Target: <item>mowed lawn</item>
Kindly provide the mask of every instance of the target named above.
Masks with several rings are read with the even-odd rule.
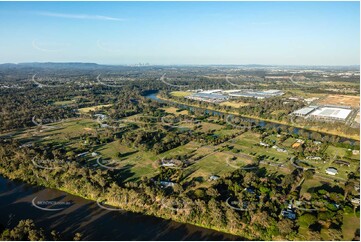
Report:
[[[261,155],[265,155],[271,157],[276,157],[273,159],[278,159],[277,163],[278,162],[284,162],[290,155],[291,154],[280,152],[279,153],[276,149],[263,147],[258,145],[260,141],[260,135],[251,131],[249,131],[239,136],[238,136],[230,142],[230,145],[233,145],[235,149],[236,148],[240,149],[241,151],[242,152],[247,154],[256,153],[254,156]],[[290,148],[289,151],[291,151]]]
[[[229,101],[225,101],[227,102],[223,102],[218,105],[223,106],[227,106],[235,108],[244,107],[242,106],[247,106],[250,104],[241,102]]]
[[[114,141],[103,146],[99,147],[96,151],[100,154],[103,160],[112,160],[112,164],[117,163],[115,167],[119,168],[120,175],[121,175],[125,167],[128,171],[127,172],[127,180],[136,180],[141,178],[145,176],[150,177],[155,175],[157,171],[157,167],[156,163],[157,157],[151,153],[130,148],[122,144],[118,141]],[[118,156],[119,151],[123,155],[119,158]]]
[[[317,187],[322,186],[323,184],[320,180],[316,178],[311,178],[313,179],[306,179],[302,184],[302,185],[301,189],[300,194],[303,194],[307,192],[308,193],[312,193],[312,190]]]
[[[167,151],[158,155],[157,157],[158,159],[167,158],[172,158],[176,156],[181,155],[191,154],[196,155],[196,154],[198,150],[201,146],[201,144],[191,141],[193,142],[190,142],[185,145],[179,146],[173,149]],[[198,154],[201,153],[201,150],[199,150]]]
[[[175,107],[166,107],[168,108],[164,108],[160,109],[163,110],[167,113],[177,115],[175,116],[183,115],[187,115],[189,114],[188,110],[181,110]]]
[[[228,172],[231,172],[237,169],[232,167],[227,164],[227,159],[231,158],[232,156],[233,155],[222,153],[224,152],[217,152],[212,154],[211,154],[202,159],[198,161],[194,164],[184,170],[184,175],[186,176],[186,180],[190,180],[194,178],[200,178],[200,177],[205,181],[207,181],[211,175],[216,175],[220,176]]]
[[[94,134],[96,129],[99,125],[95,120],[84,118],[76,118],[74,119],[69,119],[65,121],[48,124],[41,128],[40,132],[36,131],[37,127],[33,127],[16,134],[14,138],[21,140],[23,142],[43,142],[41,143],[55,142],[71,144],[75,142],[78,142],[77,138],[83,134],[90,133]]]
[[[63,101],[58,101],[54,102],[54,105],[61,105],[59,106],[63,105],[67,105],[76,103],[76,101],[74,100],[65,100]]]
[[[235,129],[221,129],[223,130],[218,130],[214,132],[214,134],[221,137],[224,136],[232,135],[237,133],[239,131]]]
[[[343,220],[342,230],[343,234],[343,240],[350,241],[354,238],[356,230],[359,229],[360,229],[360,218],[358,217],[354,214],[348,214],[344,213]]]
[[[291,147],[296,141],[296,139],[291,137],[287,139],[281,144],[285,147]]]
[[[223,129],[223,131],[225,127],[221,125],[207,122],[202,122],[197,124],[190,122],[185,122],[181,124],[178,126],[191,129],[194,129],[195,126],[197,126],[197,130],[206,133],[204,132],[213,131],[219,131]],[[231,130],[229,130],[229,132],[234,132]]]
[[[179,97],[183,97],[188,96],[193,94],[192,92],[180,91],[174,91],[170,93],[172,96]]]
[[[347,150],[346,148],[331,146],[333,145],[329,145],[325,152],[332,158],[338,156],[342,158],[345,157],[347,157]],[[359,160],[359,155],[351,155],[350,158],[357,159]]]
[[[68,140],[74,138],[76,138],[86,133],[91,133],[95,134],[95,129],[100,126],[99,125],[95,120],[81,118],[83,119],[70,120],[63,122],[59,123],[55,123],[54,126],[59,127],[59,129],[55,128],[56,129],[51,129],[43,132],[42,136],[48,136],[51,138],[46,140],[61,141]]]
[[[109,107],[113,105],[111,104],[108,104],[104,105],[98,105],[89,107],[81,108],[79,110],[80,113],[87,113],[91,111],[95,111],[100,110],[104,107]]]
[[[224,129],[224,126],[217,124],[206,122],[202,122],[201,125],[201,131],[203,132],[207,132],[211,130],[217,131],[218,130]]]
[[[326,162],[322,161],[318,161],[306,160],[305,161],[317,169],[317,174],[323,177],[325,177],[329,179],[336,179],[340,178],[344,180],[346,180],[350,172],[356,172],[357,169],[359,165],[359,161],[350,161],[350,167],[344,165],[340,165],[333,163],[335,159],[330,159],[332,160],[327,160]],[[337,169],[338,173],[339,174],[334,175],[330,175],[326,173],[326,169],[330,167],[333,167]]]

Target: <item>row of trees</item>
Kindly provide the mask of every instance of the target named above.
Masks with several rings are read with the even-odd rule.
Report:
[[[39,241],[50,240],[57,241],[64,240],[60,233],[54,230],[50,232],[36,226],[33,220],[29,219],[21,220],[16,226],[12,228],[0,228],[0,240],[5,241]],[[73,238],[74,241],[78,241],[81,240],[82,234],[80,233],[76,233]]]

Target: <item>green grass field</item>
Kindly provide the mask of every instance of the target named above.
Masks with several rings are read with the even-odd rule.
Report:
[[[322,184],[320,180],[316,178],[312,178],[314,179],[308,179],[303,182],[302,185],[301,189],[300,194],[303,194],[307,192],[311,192],[313,190],[311,189],[319,186],[322,186]]]
[[[231,156],[231,155],[223,153],[224,152],[217,152],[215,153],[210,155],[198,161],[193,165],[185,169],[184,172],[187,178],[187,180],[189,180],[193,178],[200,178],[200,177],[205,181],[207,181],[211,175],[216,175],[220,176],[228,172],[233,171],[236,169],[232,167],[227,164],[227,159],[232,157]]]
[[[294,138],[289,138],[285,140],[282,144],[284,147],[291,147],[296,141],[296,139]]]
[[[284,162],[290,155],[291,154],[280,152],[279,153],[276,149],[263,147],[257,145],[260,141],[260,135],[249,131],[237,137],[233,140],[234,141],[228,144],[233,145],[234,145],[234,147],[239,149],[243,152],[247,154],[256,153],[256,155],[255,156],[263,154],[272,158],[273,156],[275,162]]]
[[[174,107],[166,107],[168,108],[164,108],[160,109],[163,110],[167,113],[177,115],[175,116],[183,115],[187,115],[189,114],[188,110],[181,110],[181,112],[178,108]]]
[[[170,93],[172,96],[179,97],[183,97],[188,96],[194,93],[191,92],[181,91],[174,91]]]
[[[356,230],[359,229],[360,229],[360,218],[353,214],[347,214],[345,213],[344,215],[342,229],[343,235],[343,239],[347,241],[351,241],[354,238]]]
[[[239,102],[231,101],[225,101],[227,102],[223,102],[218,105],[223,106],[227,106],[235,108],[237,108],[249,105],[248,103]]]
[[[44,127],[37,131],[37,127],[33,127],[28,129],[21,132],[16,132],[13,137],[24,142],[41,142],[45,143],[54,142],[66,143],[70,144],[76,142],[72,139],[74,139],[85,133],[95,133],[95,130],[99,125],[95,120],[83,118],[78,118],[74,119],[69,119],[62,122],[58,122],[46,125],[51,128],[46,128]]]
[[[113,163],[116,163],[116,168],[119,168],[120,175],[122,176],[122,173],[127,173],[123,176],[125,176],[126,180],[136,180],[142,177],[146,176],[150,177],[155,175],[157,168],[156,163],[157,157],[149,152],[139,151],[135,149],[130,148],[122,144],[118,141],[114,141],[98,148],[99,149],[94,150],[99,153],[103,160],[113,160]],[[122,157],[118,157],[119,151],[122,155]]]
[[[58,101],[54,102],[54,105],[67,105],[72,104],[77,102],[74,100],[65,100],[63,101]]]

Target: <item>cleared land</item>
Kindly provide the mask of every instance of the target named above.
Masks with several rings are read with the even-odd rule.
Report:
[[[193,165],[184,170],[184,173],[186,177],[187,175],[187,179],[192,179],[194,178],[198,180],[202,180],[204,181],[208,180],[211,175],[222,175],[228,172],[235,170],[236,169],[228,165],[227,164],[227,158],[231,158],[231,155],[223,153],[224,152],[217,152],[213,154],[211,154],[202,159],[198,161]]]
[[[180,91],[176,91],[169,93],[173,96],[178,97],[183,97],[193,94],[192,92]]]
[[[58,101],[54,102],[54,105],[67,105],[72,104],[77,102],[74,100],[65,100],[63,101]]]
[[[231,101],[225,101],[227,102],[223,102],[218,105],[223,106],[228,106],[232,107],[237,108],[249,105],[248,103],[239,102]]]
[[[180,115],[187,115],[189,114],[188,110],[179,110],[178,108],[174,107],[169,107],[165,108],[162,108],[162,110],[163,110],[167,113],[173,114],[177,116]]]
[[[108,104],[104,105],[100,105],[83,108],[80,108],[79,111],[81,113],[87,113],[91,111],[95,111],[99,110],[104,107],[109,107],[113,105],[111,104]]]
[[[359,96],[341,95],[329,95],[323,99],[318,101],[318,104],[323,104],[323,105],[327,104],[338,105],[342,105],[354,107],[360,107],[360,98]]]
[[[289,155],[288,153],[280,152],[273,148],[268,148],[261,146],[258,145],[260,141],[260,135],[250,131],[247,132],[235,138],[230,142],[225,142],[229,144],[235,148],[239,149],[242,153],[248,154],[255,157],[255,156],[260,155],[266,155],[266,160],[270,160],[276,162],[282,162],[286,161],[286,160]]]

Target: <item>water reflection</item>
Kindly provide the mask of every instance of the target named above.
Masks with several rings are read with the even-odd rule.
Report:
[[[85,240],[242,240],[239,237],[202,228],[187,224],[183,224],[150,216],[135,213],[104,210],[97,206],[95,202],[91,201],[56,190],[52,189],[31,186],[20,182],[16,182],[0,177],[0,223],[6,226],[11,216],[10,227],[14,226],[22,219],[33,219],[37,225],[50,231],[54,229],[62,233],[64,239],[72,239],[74,234],[78,232],[82,233]],[[44,211],[32,206],[32,201],[36,196],[36,201],[45,201],[56,202],[58,206],[64,206],[64,209],[59,211]]]

